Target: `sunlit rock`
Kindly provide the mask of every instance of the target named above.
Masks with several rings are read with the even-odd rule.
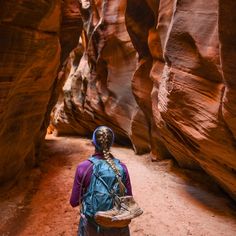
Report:
[[[131,141],[134,148],[137,153],[142,153],[150,151],[149,130],[149,125],[143,112],[138,105],[133,95],[132,88],[132,78],[137,65],[137,55],[125,26],[125,1],[114,1],[96,2],[93,10],[90,8],[85,8],[82,0],[81,11],[83,15],[85,34],[83,38],[84,52],[82,56],[76,50],[72,53],[68,66],[71,68],[63,88],[64,100],[59,101],[54,111],[54,117],[53,122],[59,134],[66,133],[75,133],[83,135],[87,135],[91,133],[96,126],[105,124],[110,126],[116,134],[116,141],[127,145]]]

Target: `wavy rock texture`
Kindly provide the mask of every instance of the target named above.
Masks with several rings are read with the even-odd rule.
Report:
[[[178,0],[138,0],[116,1],[82,1],[81,10],[84,23],[83,46],[79,45],[71,54],[66,70],[67,78],[59,101],[54,111],[53,122],[59,133],[77,133],[88,136],[97,125],[106,124],[112,127],[118,135],[118,141],[131,141],[137,153],[142,153],[151,149],[153,155],[158,159],[165,158],[170,154],[176,159],[180,166],[195,169],[203,169],[208,173],[235,199],[236,193],[235,172],[236,164],[235,133],[235,84],[234,80],[235,64],[235,32],[234,25],[235,19],[233,11],[235,4],[233,0],[225,2],[215,0],[208,2],[201,0],[196,1]]]
[[[1,58],[0,69],[0,145],[1,149],[0,168],[0,183],[16,177],[26,165],[32,166],[36,162],[49,120],[49,115],[64,82],[63,91],[53,112],[53,122],[59,133],[75,133],[88,136],[97,125],[105,124],[111,126],[117,134],[117,140],[124,143],[132,143],[136,152],[140,153],[152,151],[153,155],[164,159],[169,153],[176,159],[180,166],[197,169],[202,168],[214,178],[232,197],[236,199],[236,149],[235,140],[236,130],[235,115],[236,111],[235,96],[235,62],[236,49],[235,40],[236,32],[234,24],[236,20],[234,10],[236,6],[234,0],[193,1],[181,0],[130,0],[90,1],[82,0],[79,6],[77,1],[69,0],[33,1],[23,0],[17,4],[13,1],[0,1],[1,8],[0,17],[1,42],[0,47]],[[82,26],[80,11],[83,18],[83,31],[82,44],[78,44]],[[67,60],[67,56],[76,45],[77,47]]]
[[[0,1],[1,8],[0,13],[0,28],[1,32],[0,43],[0,106],[0,122],[1,126],[0,135],[0,183],[3,183],[18,176],[26,166],[32,166],[35,164],[46,130],[48,123],[48,117],[55,98],[55,93],[58,88],[58,83],[59,79],[56,80],[60,63],[73,48],[77,43],[79,36],[77,36],[77,41],[67,45],[70,32],[81,31],[81,24],[78,23],[79,15],[78,5],[76,13],[75,1],[64,1],[63,5],[59,0],[43,1],[30,1],[24,0],[17,3],[11,0],[10,1]],[[60,41],[63,46],[62,51]]]
[[[132,82],[132,87],[133,93],[137,102],[144,113],[149,126],[149,135],[152,154],[153,159],[160,159],[165,158],[170,155],[160,138],[154,122],[152,111],[152,107],[151,94],[153,86],[153,82],[150,78],[150,71],[152,67],[153,58],[152,57],[153,52],[149,48],[148,42],[149,38],[149,34],[154,30],[154,26],[156,21],[156,15],[151,9],[158,9],[158,3],[154,2],[150,5],[151,3],[140,0],[133,0],[127,1],[126,16],[126,25],[133,44],[139,55],[139,62],[136,70],[133,77]],[[156,50],[156,45],[152,48]]]
[[[116,134],[118,142],[127,143],[131,141],[136,152],[139,153],[150,151],[149,126],[143,112],[138,105],[132,93],[131,81],[137,64],[137,55],[125,26],[125,13],[126,1],[114,0],[112,1],[95,1],[95,5],[89,3],[94,1],[82,1],[81,12],[83,16],[85,32],[83,38],[83,45],[85,45],[85,51],[82,56],[83,50],[81,44],[71,55],[70,60],[67,66],[69,72],[67,80],[63,88],[64,92],[54,111],[53,119],[53,123],[59,133],[75,133],[83,135],[87,135],[91,133],[96,126],[104,124],[108,125],[113,128]]]
[[[232,12],[235,7],[235,1],[219,2],[215,0],[210,2],[181,0],[175,1],[140,1],[128,0],[127,17],[127,27],[136,49],[142,59],[140,64],[146,64],[146,68],[150,68],[150,74],[146,72],[145,79],[150,84],[152,78],[153,84],[151,96],[153,115],[161,141],[182,167],[195,168],[201,167],[214,178],[234,199],[236,196],[236,177],[235,118],[235,84],[233,80],[235,72],[235,66],[234,62],[236,45],[234,39],[236,31],[233,25],[236,15]],[[138,80],[134,75],[134,94],[149,107],[150,102],[143,98],[144,94]],[[148,22],[143,21],[138,15],[144,13],[151,18]],[[155,24],[150,24],[152,15],[154,15]],[[141,9],[137,13],[132,9]]]

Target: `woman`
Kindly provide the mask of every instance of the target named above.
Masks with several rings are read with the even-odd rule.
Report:
[[[102,227],[94,221],[94,215],[99,211],[106,211],[113,208],[116,195],[117,196],[132,195],[131,185],[128,170],[124,163],[113,157],[110,152],[110,148],[114,141],[114,134],[112,130],[105,126],[100,126],[93,133],[93,143],[95,147],[95,153],[88,159],[79,164],[76,170],[74,182],[70,202],[73,208],[81,204],[82,203],[81,215],[78,234],[80,236],[97,236],[101,235],[106,236],[128,236],[130,235],[128,226],[123,228],[116,228]]]

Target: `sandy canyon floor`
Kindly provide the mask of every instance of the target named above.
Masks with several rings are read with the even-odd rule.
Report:
[[[172,160],[167,160],[159,162],[151,162],[148,155],[137,156],[131,149],[119,147],[112,147],[112,154],[121,159],[127,166],[130,173],[134,197],[144,211],[143,215],[133,220],[130,226],[131,236],[183,236],[187,235],[202,236],[217,236],[219,235],[230,236],[236,235],[236,215],[235,204],[223,193],[219,189],[204,173],[197,173],[185,170],[181,170],[174,166]],[[17,206],[18,210],[13,222],[8,223],[0,235],[43,236],[76,236],[79,218],[79,210],[70,206],[69,201],[75,170],[77,165],[94,152],[90,140],[73,137],[55,137],[48,135],[43,156],[44,160],[41,164],[40,181],[36,182],[31,187],[33,190],[23,203],[16,204],[17,198],[15,197],[14,204],[10,205],[11,197],[3,199],[0,205],[2,220],[9,211],[9,207]],[[6,200],[8,203],[8,210],[6,207]]]

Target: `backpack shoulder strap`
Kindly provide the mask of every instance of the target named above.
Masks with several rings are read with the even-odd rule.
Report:
[[[101,160],[95,156],[91,156],[88,160],[94,164],[98,164]]]
[[[112,169],[113,170],[119,184],[120,188],[120,195],[123,196],[125,195],[126,189],[126,188],[123,182],[122,181],[122,177],[120,172],[117,166],[117,165],[121,165],[119,159],[112,157],[114,158],[111,158],[105,159],[106,162]],[[97,156],[91,156],[89,159],[92,163],[96,165],[97,164],[102,161],[99,159],[95,157]],[[97,176],[96,176],[97,178],[99,177]]]

